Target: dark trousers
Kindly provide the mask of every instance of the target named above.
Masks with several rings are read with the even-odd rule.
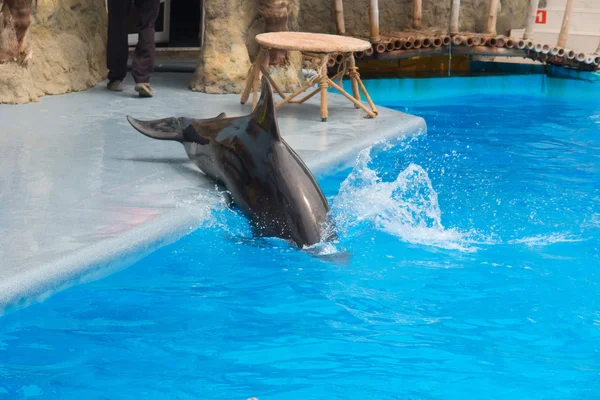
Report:
[[[153,69],[155,58],[155,23],[159,12],[160,0],[108,0],[108,32],[107,55],[107,66],[109,70],[108,80],[124,80],[127,72],[128,48],[128,27],[127,20],[130,10],[131,4],[134,3],[136,12],[139,37],[132,62],[132,75],[136,83],[148,83]]]

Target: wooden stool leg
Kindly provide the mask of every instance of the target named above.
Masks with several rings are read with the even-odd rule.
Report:
[[[247,78],[245,87],[240,100],[241,104],[245,104],[247,101],[249,97],[250,92],[253,87],[254,77],[257,69],[255,65],[252,65],[249,71]]]
[[[253,110],[257,104],[258,98],[258,91],[260,87],[260,83],[262,75],[261,69],[267,71],[270,61],[269,53],[269,49],[262,47],[261,48],[255,62],[256,68],[256,73],[254,77],[254,82],[253,105]]]
[[[358,73],[358,69],[355,64],[354,54],[349,55],[349,75],[351,79],[353,96],[356,100],[361,101],[361,98],[358,85],[359,74]],[[359,108],[356,104],[354,108]]]
[[[327,68],[326,63],[323,67],[321,72],[320,83],[321,107],[320,106],[321,116],[322,122],[326,122],[328,117],[328,109],[327,104],[328,98],[328,94],[327,90],[329,86],[327,72]]]
[[[253,110],[256,106],[258,99],[258,93],[260,85],[261,76],[261,72],[259,68],[257,66],[255,76],[254,74],[253,89],[252,108]]]
[[[365,87],[364,84],[360,78],[357,79],[357,80],[360,85],[360,87],[365,96],[367,101],[371,108],[374,114],[378,115],[378,112],[375,105],[372,100]]]
[[[248,74],[245,87],[241,97],[241,104],[245,104],[249,97],[251,91],[253,91],[253,108],[256,106],[258,94],[258,89],[260,86],[261,70],[261,66],[266,65],[268,68],[269,60],[269,55],[268,50],[261,47],[255,61],[251,67]]]

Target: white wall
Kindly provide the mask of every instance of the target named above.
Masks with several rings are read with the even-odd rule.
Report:
[[[574,50],[578,52],[593,53],[595,52],[600,42],[600,0],[576,0],[574,6],[572,15],[570,20],[569,33],[566,47]],[[566,4],[566,0],[548,0],[546,10],[547,15],[546,24],[536,24],[534,30],[533,40],[551,45],[555,45],[557,42],[564,14],[564,9]],[[519,38],[523,36],[524,29],[511,30],[511,36]]]

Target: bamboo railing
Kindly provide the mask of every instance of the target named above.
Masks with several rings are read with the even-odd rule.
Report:
[[[488,17],[484,33],[460,32],[459,27],[460,0],[452,0],[448,27],[446,31],[422,29],[422,0],[413,0],[412,28],[402,31],[380,31],[378,0],[369,0],[369,17],[370,25],[369,32],[348,34],[344,25],[343,0],[334,0],[335,19],[338,34],[351,36],[368,40],[372,45],[371,49],[354,53],[356,59],[380,59],[384,60],[408,58],[449,53],[472,55],[518,57],[527,58],[549,64],[561,65],[566,67],[584,70],[595,71],[600,69],[600,43],[595,53],[588,54],[565,48],[569,30],[569,22],[575,0],[567,0],[562,26],[557,44],[539,43],[533,40],[536,16],[540,0],[530,0],[525,31],[521,39],[496,34],[497,14],[500,0],[489,0],[485,3],[488,8]],[[344,58],[334,53],[328,64],[333,67],[343,62]]]

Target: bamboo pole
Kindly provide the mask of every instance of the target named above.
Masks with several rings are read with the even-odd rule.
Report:
[[[369,14],[370,20],[370,39],[371,43],[376,43],[381,40],[379,30],[379,17],[378,0],[370,0]]]
[[[450,21],[449,32],[452,35],[457,34],[459,31],[459,20],[460,4],[460,0],[452,0],[451,11]]]
[[[385,44],[381,43],[378,43],[375,47],[375,51],[379,54],[385,52],[387,48]]]
[[[489,34],[495,34],[496,32],[497,12],[499,4],[499,0],[490,0],[490,4],[487,23],[486,29],[486,33]]]
[[[205,40],[206,23],[205,20],[205,10],[204,1],[202,1],[201,4],[201,11],[200,32],[200,48],[204,48],[203,47]]]
[[[345,33],[344,10],[343,12],[343,0],[333,0],[335,1],[334,6],[335,11],[336,23],[337,33],[340,35],[344,35]]]
[[[422,0],[413,0],[413,28],[418,29],[422,28],[421,27],[422,19]]]
[[[561,28],[558,41],[557,43],[557,47],[565,47],[567,42],[570,20],[570,16],[571,16],[574,4],[574,0],[567,0]]]
[[[536,16],[539,4],[539,0],[530,0],[529,4],[529,8],[525,31],[523,37],[524,40],[530,39],[533,37],[533,33],[534,29]]]

